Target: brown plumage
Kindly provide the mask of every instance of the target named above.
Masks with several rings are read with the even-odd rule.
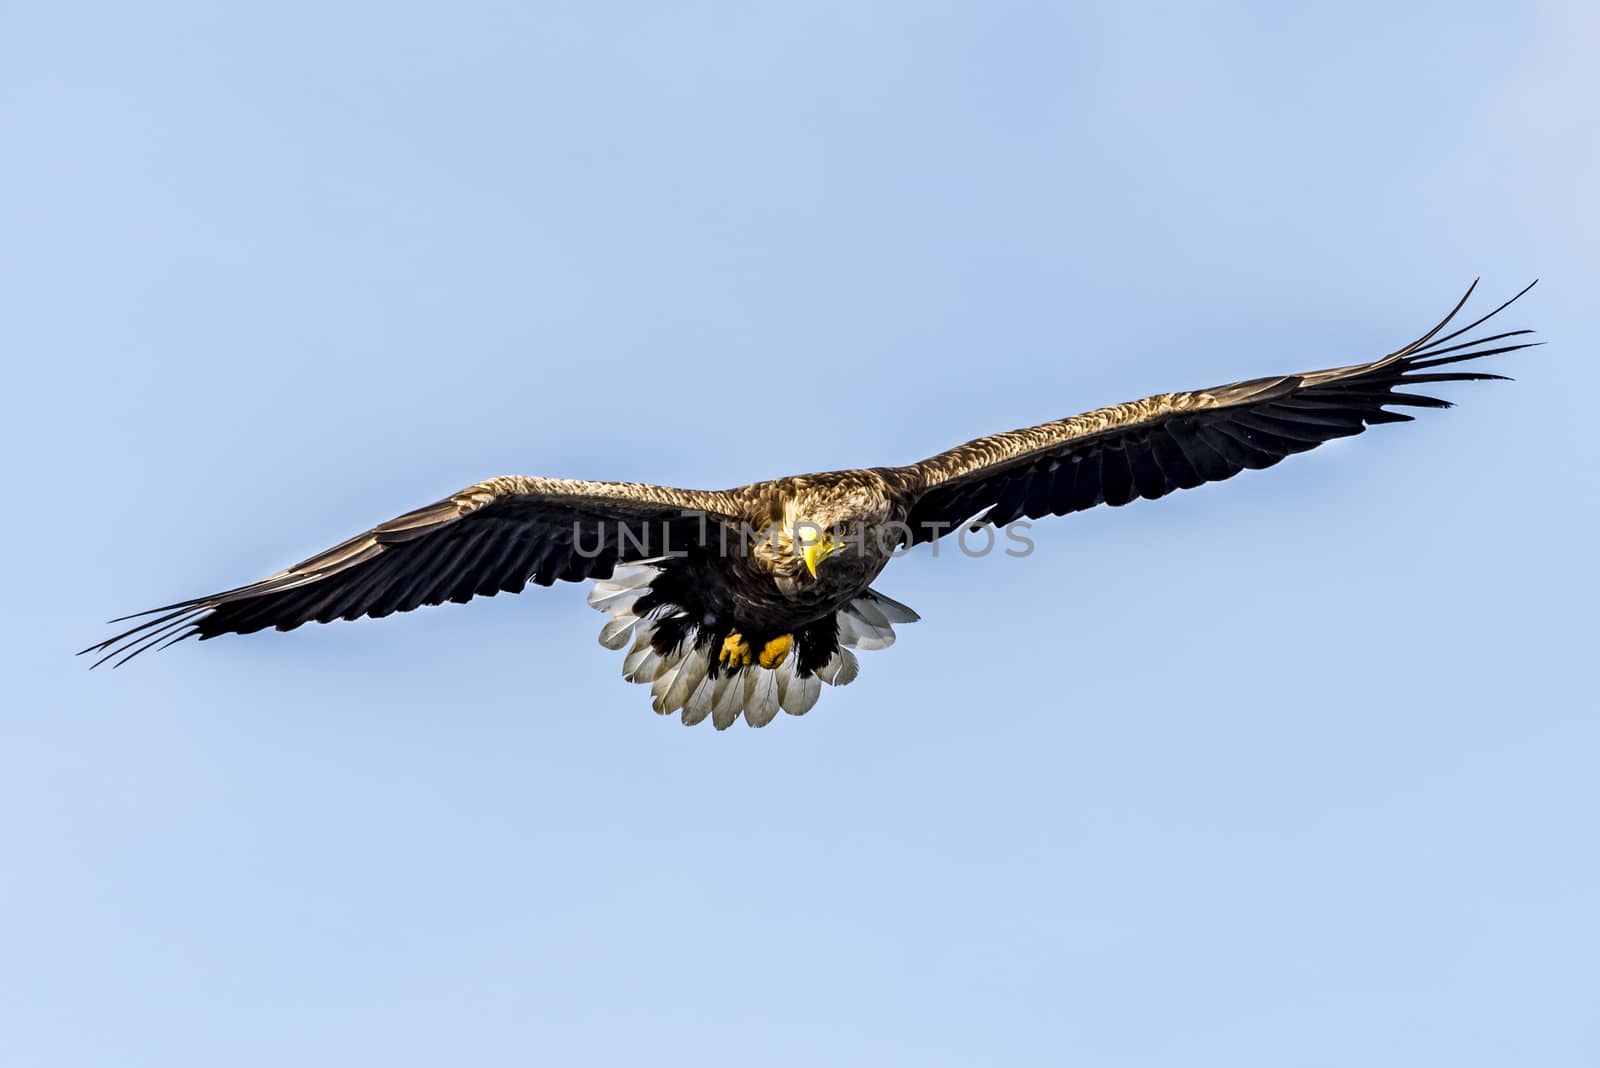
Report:
[[[823,682],[842,686],[855,677],[854,649],[883,648],[894,641],[893,624],[917,619],[912,610],[869,588],[895,552],[971,523],[1004,524],[1171,493],[1260,467],[1379,423],[1411,420],[1398,407],[1444,408],[1448,402],[1401,387],[1503,377],[1451,366],[1528,347],[1521,329],[1458,342],[1528,290],[1464,327],[1443,334],[1472,293],[1471,287],[1448,316],[1416,342],[1368,363],[1151,397],[969,442],[914,465],[788,477],[713,493],[641,484],[506,477],[488,480],[395,519],[274,575],[243,587],[145,612],[137,625],[84,651],[120,664],[142,652],[183,640],[371,616],[556,582],[597,580],[589,601],[610,616],[600,641],[612,649],[630,645],[624,676],[652,686],[654,708],[725,727],[739,717],[763,726],[780,708],[799,715],[814,705]]]

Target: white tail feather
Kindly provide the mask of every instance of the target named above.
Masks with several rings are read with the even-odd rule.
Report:
[[[818,673],[822,681],[834,686],[846,686],[856,678],[859,668],[858,660],[848,648],[839,648]]]
[[[650,643],[652,628],[642,625],[638,627],[634,645],[624,661],[623,674],[629,681],[650,682],[654,677],[655,667],[659,660]],[[645,674],[646,661],[656,661],[650,666],[649,673]]]
[[[892,625],[887,617],[869,597],[862,597],[851,601],[844,611],[875,628],[892,630]]]
[[[737,719],[744,705],[745,679],[739,675],[724,675],[719,680],[719,689],[713,698],[712,716],[714,727],[718,730],[725,730]]]
[[[763,669],[748,670],[745,688],[745,719],[748,726],[755,727],[764,727],[777,715],[779,708],[776,671]]]
[[[707,651],[701,647],[696,647],[690,651],[678,668],[676,676],[671,686],[667,691],[665,699],[667,710],[674,711],[683,708],[698,685],[706,679],[709,662]]]
[[[635,617],[629,615],[616,617],[608,621],[600,633],[599,642],[603,647],[614,650],[620,649],[627,645],[632,636],[634,627],[637,621]]]
[[[854,610],[860,602],[853,602],[838,613],[839,641],[844,645],[871,651],[887,648],[895,642],[895,635],[891,626],[886,622],[880,625],[865,618]]]
[[[856,603],[862,600],[869,600],[884,617],[887,623],[912,623],[920,620],[920,615],[908,606],[870,588],[862,598],[858,598]]]
[[[597,610],[615,616],[633,616],[633,606],[649,591],[640,589],[627,589],[611,593],[604,597],[596,598],[592,594],[588,603]]]
[[[685,658],[685,651],[681,646],[659,655],[659,663],[654,675],[650,680],[653,698],[660,699],[664,698]]]
[[[681,720],[686,725],[695,725],[704,720],[711,713],[718,685],[725,682],[725,677],[714,678],[708,674],[704,674],[690,695],[683,704]]]
[[[803,678],[793,673],[786,682],[780,675],[780,685],[779,702],[784,711],[792,715],[803,715],[816,705],[821,693],[822,680],[815,674]]]

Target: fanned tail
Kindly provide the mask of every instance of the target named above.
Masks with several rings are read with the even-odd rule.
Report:
[[[661,570],[648,564],[618,568],[612,578],[594,583],[588,603],[610,617],[600,632],[600,645],[613,650],[627,649],[621,673],[627,681],[650,686],[653,710],[662,715],[678,712],[685,726],[709,720],[721,731],[742,717],[750,727],[766,726],[782,711],[798,716],[807,713],[819,700],[823,685],[844,686],[856,679],[860,667],[854,649],[885,649],[895,641],[894,624],[915,622],[919,617],[910,607],[869,589],[832,615],[797,628],[792,635],[777,636],[776,648],[783,649],[775,662],[727,662],[722,650],[734,629],[694,622],[682,607],[652,602],[651,589]]]

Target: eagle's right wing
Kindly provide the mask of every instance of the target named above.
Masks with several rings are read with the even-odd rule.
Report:
[[[719,547],[740,503],[737,491],[710,493],[633,483],[588,482],[510,476],[477,483],[443,500],[398,517],[289,568],[243,587],[125,617],[150,619],[83,651],[122,662],[149,649],[196,636],[203,639],[226,633],[249,633],[270,627],[286,631],[311,621],[350,620],[523,589],[526,585],[609,577],[616,565]]]

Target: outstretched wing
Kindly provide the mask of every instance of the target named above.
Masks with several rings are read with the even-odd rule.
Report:
[[[1502,305],[1468,325],[1440,336],[1477,287],[1475,281],[1448,316],[1420,339],[1376,361],[1339,368],[1249,381],[1199,391],[1163,394],[1037,426],[979,438],[894,473],[913,502],[908,520],[915,543],[932,540],[969,520],[1004,525],[1024,516],[1062,515],[1104,503],[1117,507],[1137,498],[1156,499],[1172,492],[1231,477],[1242,469],[1261,469],[1332,439],[1356,434],[1377,423],[1409,421],[1413,416],[1388,410],[1394,407],[1445,408],[1450,402],[1400,389],[1406,385],[1504,378],[1494,374],[1437,368],[1529,347],[1532,342],[1508,342],[1533,331],[1515,330],[1450,344],[1483,324],[1532,288],[1531,284]]]
[[[202,640],[226,633],[249,633],[270,627],[287,631],[307,622],[382,616],[422,606],[522,590],[529,582],[540,584],[608,577],[616,565],[714,546],[738,503],[734,493],[703,493],[642,484],[586,482],[511,476],[478,483],[434,504],[406,513],[289,568],[246,586],[125,617],[145,621],[82,652],[101,654],[94,667],[115,656],[118,665],[146,650],[197,636]]]

